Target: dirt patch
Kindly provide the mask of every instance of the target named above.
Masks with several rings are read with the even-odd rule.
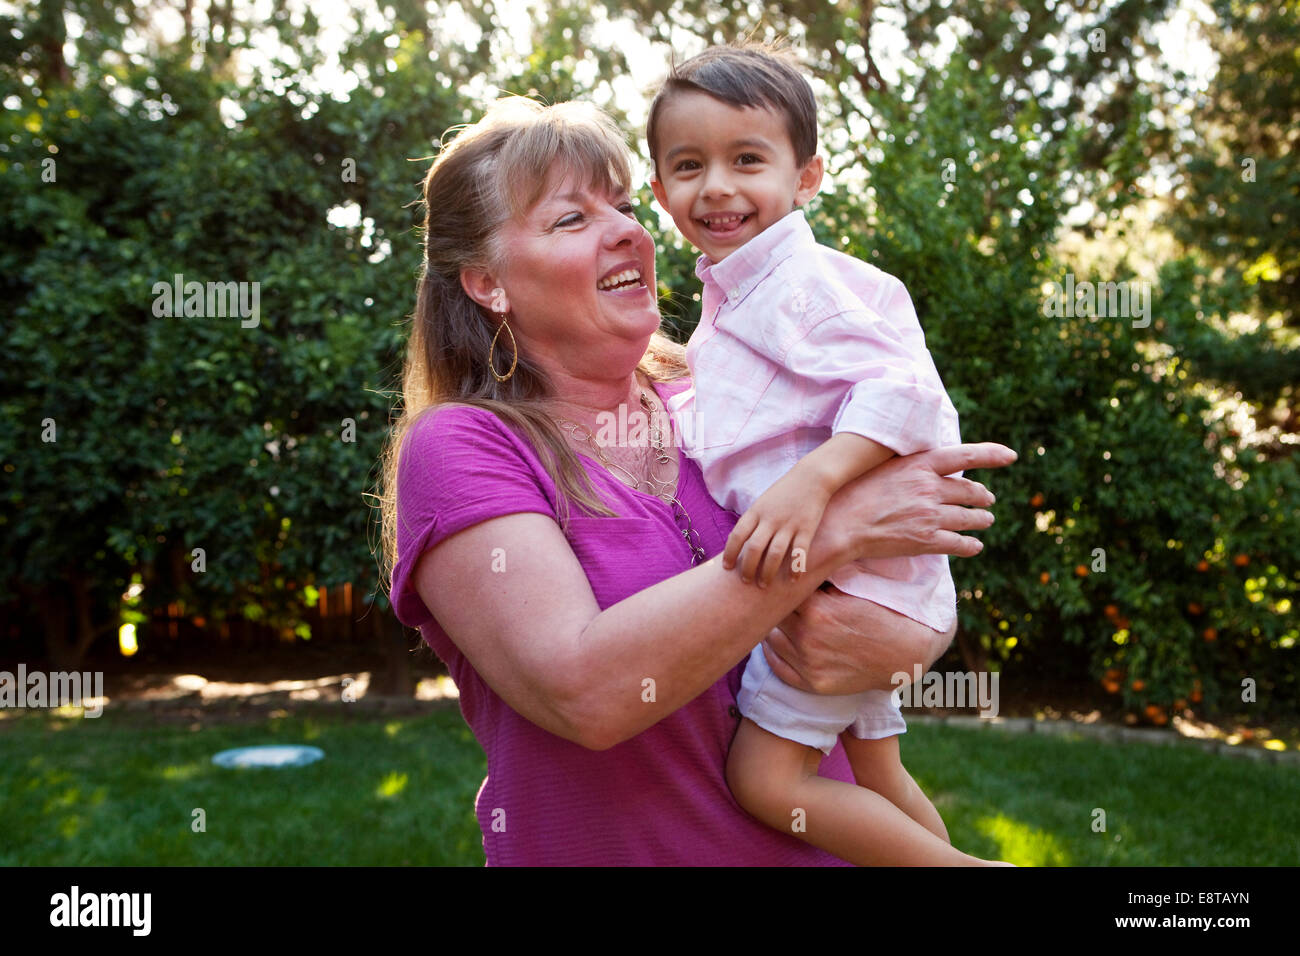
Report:
[[[292,715],[312,715],[365,719],[380,715],[416,715],[458,706],[458,694],[440,661],[425,648],[412,651],[408,667],[414,694],[395,695],[382,692],[386,665],[382,658],[358,650],[298,647],[277,651],[233,654],[229,661],[213,660],[211,654],[161,660],[111,658],[86,664],[86,669],[104,672],[103,702],[106,712],[148,724],[252,723]],[[1151,726],[1123,709],[1119,697],[1076,682],[1039,680],[1018,679],[999,683],[998,716],[1006,720],[1028,719],[1133,729]],[[1300,749],[1300,721],[1294,717],[1266,719],[1252,715],[1208,715],[1188,711],[1172,715],[1169,724],[1158,733],[1290,753]],[[951,717],[977,715],[975,707],[962,710],[918,707],[904,713]],[[14,670],[16,665],[0,662],[0,669]]]
[[[379,714],[418,714],[457,705],[458,696],[440,661],[426,650],[412,653],[407,671],[413,694],[386,694],[384,683],[392,674],[382,657],[350,649],[297,647],[283,650],[235,652],[228,660],[213,660],[213,654],[125,659],[118,656],[86,661],[81,670],[103,673],[102,696],[86,701],[87,708],[102,706],[107,714],[146,724],[252,723],[278,717],[311,714],[364,718]],[[16,674],[17,662],[0,662],[0,669]],[[27,663],[28,672],[38,669],[38,665]]]

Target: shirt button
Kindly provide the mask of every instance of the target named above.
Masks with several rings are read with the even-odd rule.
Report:
[[[729,715],[734,719],[738,720],[742,717],[741,713],[738,709],[734,704],[729,707]]]
[[[729,293],[729,298],[736,299],[740,297],[740,288],[732,288]]]

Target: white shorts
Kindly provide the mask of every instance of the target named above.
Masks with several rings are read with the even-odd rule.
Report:
[[[891,691],[873,690],[853,695],[833,696],[810,693],[789,686],[778,678],[767,663],[763,650],[760,645],[751,652],[736,704],[741,713],[764,729],[778,736],[816,748],[827,754],[832,750],[840,733],[847,729],[859,739],[880,739],[906,732],[906,724]]]

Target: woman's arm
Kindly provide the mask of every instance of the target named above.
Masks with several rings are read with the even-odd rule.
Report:
[[[1015,453],[996,445],[966,445],[915,455],[909,468],[881,466],[836,494],[809,551],[807,571],[793,579],[787,572],[764,591],[743,583],[715,558],[600,611],[583,570],[556,524],[545,516],[524,512],[486,521],[451,536],[423,555],[415,571],[416,592],[479,674],[514,709],[543,728],[592,749],[606,749],[637,734],[705,691],[840,566],[858,557],[928,553],[975,554],[982,545],[956,532],[989,526],[993,515],[978,508],[993,498],[978,482],[940,477],[959,470],[1010,464]],[[493,550],[506,548],[508,572],[492,573]],[[891,502],[901,494],[918,500],[907,508]]]

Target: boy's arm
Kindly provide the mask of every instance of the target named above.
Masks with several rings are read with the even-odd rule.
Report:
[[[858,434],[845,431],[836,434],[804,457],[791,471],[807,471],[810,481],[819,482],[828,489],[828,498],[850,481],[854,480],[895,455],[893,450],[877,442]]]
[[[760,588],[770,585],[788,550],[792,549],[792,569],[796,574],[803,570],[801,564],[830,499],[841,487],[895,455],[892,450],[872,440],[853,433],[840,432],[808,454],[758,498],[740,519],[728,539],[723,555],[723,565],[728,571],[740,562],[742,579],[747,583],[757,578]]]

